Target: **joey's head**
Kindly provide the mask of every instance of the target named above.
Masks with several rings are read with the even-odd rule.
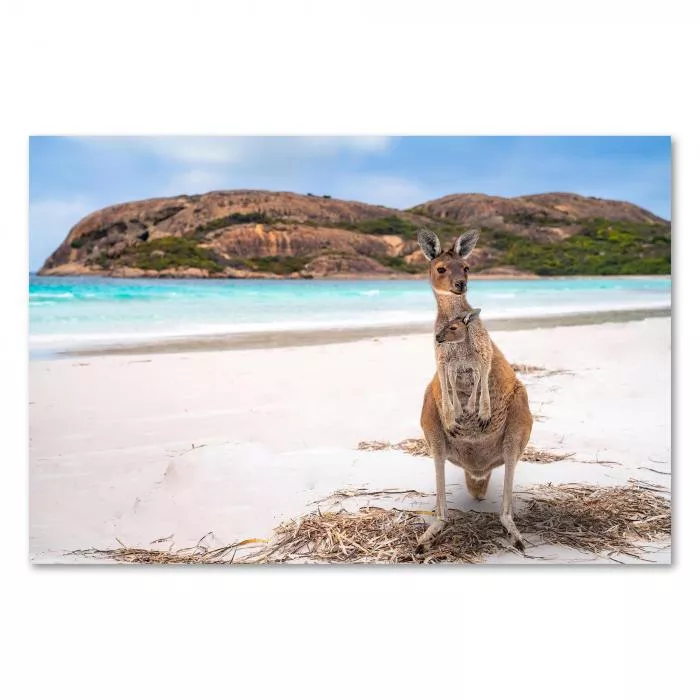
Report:
[[[447,343],[455,343],[464,341],[466,338],[468,326],[470,322],[479,317],[481,309],[473,309],[469,312],[453,319],[443,326],[436,335],[436,341],[438,344]]]
[[[430,279],[432,288],[436,294],[448,294],[461,295],[466,292],[469,268],[466,261],[476,245],[479,234],[477,230],[469,231],[459,236],[450,249],[443,251],[439,240],[436,234],[428,230],[421,230],[418,234],[418,241],[421,249],[426,257],[430,262]]]

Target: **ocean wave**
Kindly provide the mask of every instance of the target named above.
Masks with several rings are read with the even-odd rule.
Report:
[[[74,293],[70,292],[30,292],[30,300],[39,299],[51,299],[72,298],[76,298]]]
[[[375,296],[380,295],[381,291],[377,289],[371,289],[373,290],[368,290],[359,292],[360,295],[365,296]]]

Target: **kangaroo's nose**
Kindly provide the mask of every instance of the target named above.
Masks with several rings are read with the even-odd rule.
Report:
[[[455,287],[456,291],[461,292],[463,292],[465,288],[466,284],[466,282],[462,281],[459,281],[455,282]]]

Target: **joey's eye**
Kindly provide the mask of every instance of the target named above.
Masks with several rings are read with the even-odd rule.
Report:
[[[455,330],[457,330],[457,327],[455,326],[451,326],[450,329],[454,331]]]
[[[470,270],[469,266],[465,266],[464,271],[467,272]]]
[[[442,273],[441,274],[446,272],[446,268],[444,267],[438,267],[437,270],[438,273]]]

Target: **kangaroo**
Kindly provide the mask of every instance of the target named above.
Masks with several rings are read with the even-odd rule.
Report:
[[[473,388],[467,404],[467,410],[472,413],[476,410],[477,389],[481,391],[479,406],[479,419],[482,427],[490,420],[491,410],[488,384],[493,354],[490,337],[479,318],[481,309],[474,309],[448,322],[436,335],[436,354],[439,368],[443,366],[443,377],[448,380],[444,383],[447,390],[443,397],[443,421],[448,428],[454,428],[456,419],[462,415],[462,409],[456,385],[461,378],[461,373],[471,370],[473,378]],[[450,398],[445,403],[445,396]]]
[[[465,263],[478,241],[478,231],[470,231],[461,235],[448,250],[443,251],[438,237],[431,231],[423,230],[418,233],[418,242],[430,265],[430,280],[437,304],[435,335],[437,371],[425,391],[420,423],[434,460],[437,490],[436,519],[418,541],[419,549],[425,548],[443,528],[447,519],[445,483],[445,460],[450,461],[465,471],[467,491],[476,499],[482,500],[485,496],[493,469],[505,464],[504,484],[500,519],[512,544],[523,551],[525,545],[513,519],[513,485],[515,469],[529,439],[533,422],[525,387],[517,378],[508,361],[490,338],[479,317],[472,319],[473,310],[466,299],[469,266]],[[458,374],[453,370],[454,383],[449,378],[450,356],[479,369],[478,380],[475,371]],[[467,334],[463,343],[447,341],[457,318],[466,319]],[[477,382],[482,386],[479,414],[469,411],[472,395],[475,399],[471,406],[475,408]],[[490,346],[490,372],[486,371],[482,362],[489,354],[484,348]],[[467,413],[455,408],[466,398]],[[475,333],[473,345],[470,335],[473,323]]]

